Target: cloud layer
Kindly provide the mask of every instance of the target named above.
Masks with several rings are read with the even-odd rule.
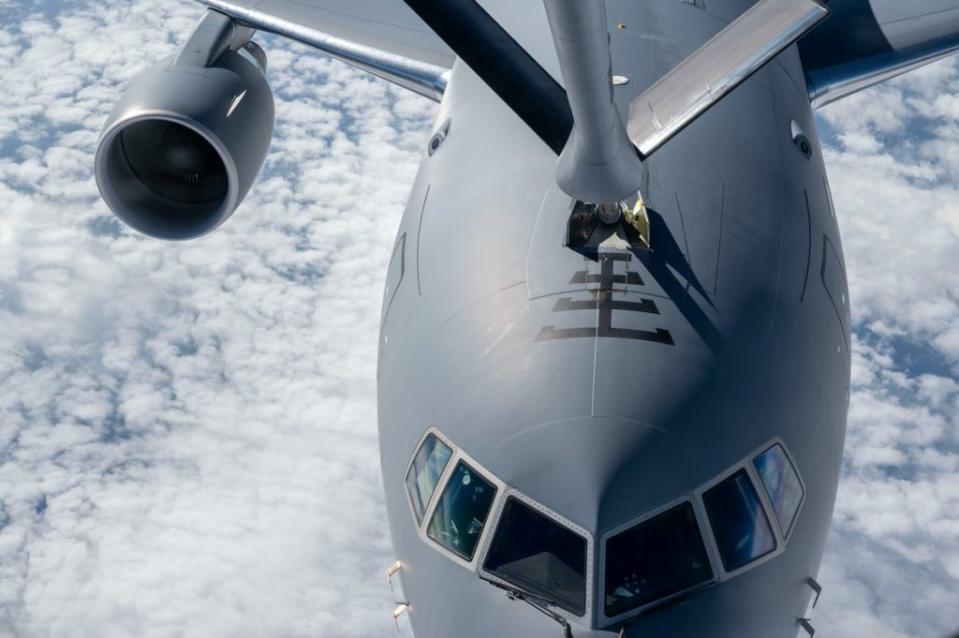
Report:
[[[129,77],[173,49],[199,13],[192,3],[112,2],[67,5],[49,15],[31,14],[28,6],[9,8],[16,16],[1,33],[0,162],[0,325],[0,634],[85,636],[196,635],[374,636],[392,632],[390,595],[382,575],[391,555],[381,496],[375,422],[375,355],[382,275],[430,117],[429,105],[335,63],[278,41],[270,43],[271,78],[278,97],[277,136],[260,182],[236,218],[202,242],[171,244],[147,240],[122,229],[98,200],[91,172],[93,147],[102,121]]]
[[[381,573],[392,557],[382,503],[376,441],[375,354],[382,280],[400,213],[425,143],[433,105],[289,43],[269,38],[270,77],[278,98],[276,137],[259,183],[234,219],[201,242],[171,244],[144,239],[119,226],[98,198],[90,167],[99,127],[127,80],[180,43],[199,13],[195,4],[111,1],[0,6],[0,246],[0,633],[24,636],[391,636],[391,598]],[[954,375],[959,356],[959,281],[954,269],[959,260],[959,72],[951,62],[828,108],[822,115],[832,185],[844,236],[856,319],[854,386],[847,451],[834,528],[821,578],[826,588],[815,623],[823,636],[936,637],[959,628],[952,602],[959,587],[959,388]]]
[[[823,109],[820,117],[831,183],[845,246],[855,324],[852,391],[844,466],[831,538],[821,572],[825,590],[820,617],[829,634],[883,637],[944,636],[959,629],[953,600],[959,588],[959,388],[955,377],[959,355],[959,276],[954,265],[959,262],[959,143],[959,111],[954,106],[959,89],[959,67],[950,59]]]

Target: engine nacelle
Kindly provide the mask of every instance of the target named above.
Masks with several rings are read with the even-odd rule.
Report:
[[[186,65],[180,56],[169,57],[134,79],[106,122],[96,151],[95,169],[98,188],[106,203],[120,219],[139,232],[162,239],[183,240],[198,237],[216,228],[228,218],[244,198],[262,167],[272,136],[274,121],[274,100],[265,75],[266,56],[256,44],[249,42],[236,49],[227,49],[206,67]]]

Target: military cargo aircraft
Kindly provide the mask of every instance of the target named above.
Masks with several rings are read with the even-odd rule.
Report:
[[[96,155],[96,179],[106,203],[131,227],[153,237],[184,241],[214,230],[234,212],[255,180],[270,144],[274,115],[265,51],[251,39],[257,30],[293,39],[439,103],[386,274],[378,363],[379,431],[386,505],[397,561],[386,571],[399,599],[393,616],[409,621],[417,638],[707,636],[713,638],[775,638],[815,633],[808,613],[822,591],[816,579],[833,508],[843,447],[850,383],[850,314],[843,253],[813,114],[813,109],[950,54],[959,48],[959,0],[204,0],[205,12],[180,50],[134,80],[105,125]]]

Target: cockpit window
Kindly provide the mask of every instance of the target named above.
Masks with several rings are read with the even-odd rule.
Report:
[[[772,446],[754,459],[754,465],[768,495],[785,536],[789,535],[803,497],[803,488],[796,471],[781,445],[777,443]]]
[[[421,524],[428,504],[436,485],[452,454],[452,449],[434,435],[430,433],[424,440],[416,454],[406,476],[406,484],[412,505],[416,515],[417,525]]]
[[[515,497],[510,497],[505,503],[502,515],[484,564],[484,569],[510,583],[539,596],[576,615],[584,615],[586,608],[586,586],[587,540],[583,537],[534,509]]]
[[[691,503],[685,502],[637,525],[607,540],[605,558],[605,615],[610,618],[713,580],[712,570]]]
[[[703,494],[703,502],[707,512],[724,566],[727,571],[732,571],[775,550],[776,540],[757,493],[745,470],[740,470]]]
[[[461,460],[456,466],[436,506],[427,531],[429,537],[468,561],[472,559],[496,493],[497,489]]]

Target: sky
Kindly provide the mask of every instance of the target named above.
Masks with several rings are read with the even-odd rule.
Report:
[[[99,128],[128,80],[181,43],[200,12],[192,2],[124,1],[0,2],[0,636],[285,636],[364,637],[396,635],[390,614],[393,600],[382,571],[392,562],[377,456],[375,390],[376,341],[383,280],[396,228],[425,143],[435,105],[299,46],[265,37],[278,110],[275,137],[261,177],[234,218],[200,242],[168,243],[143,238],[118,224],[98,197],[91,166]],[[820,636],[889,638],[941,638],[959,629],[959,381],[959,64],[949,60],[821,110],[819,122],[846,253],[854,319],[853,383],[846,450],[834,521],[820,575],[825,592],[813,618]]]

